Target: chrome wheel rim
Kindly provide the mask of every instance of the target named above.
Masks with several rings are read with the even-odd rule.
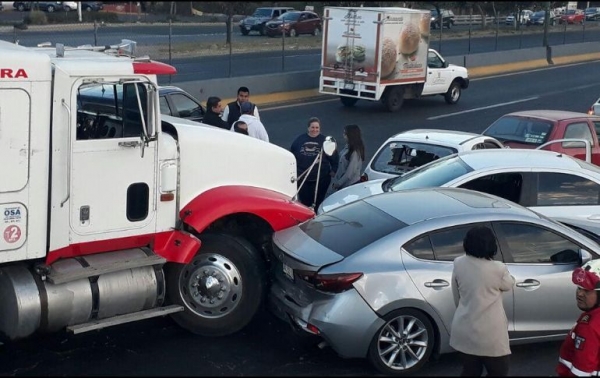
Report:
[[[429,336],[425,325],[416,317],[403,315],[391,320],[382,328],[379,334],[378,341],[378,350],[379,356],[382,362],[391,369],[400,371],[412,368],[422,360],[426,352],[429,340]]]
[[[295,29],[291,29],[290,33],[290,37],[296,37],[296,33]]]
[[[181,295],[188,308],[200,317],[213,319],[226,316],[236,308],[241,300],[243,287],[240,273],[236,267],[230,260],[219,254],[198,254],[182,271],[179,280],[179,286]]]
[[[320,31],[319,30],[317,27],[314,31],[314,36],[319,36]]]
[[[453,102],[455,102],[459,99],[460,95],[460,90],[457,86],[453,86],[451,93],[451,97]]]

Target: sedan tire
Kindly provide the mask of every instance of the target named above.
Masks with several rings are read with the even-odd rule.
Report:
[[[385,316],[386,323],[380,328],[373,338],[368,351],[369,359],[376,369],[387,375],[409,375],[420,369],[427,361],[432,353],[435,341],[434,329],[428,317],[423,313],[415,309],[399,309]]]

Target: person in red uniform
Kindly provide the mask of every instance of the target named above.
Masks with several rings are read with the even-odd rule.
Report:
[[[561,347],[559,357],[559,361],[556,371],[559,376],[597,376],[600,371],[600,297],[599,293],[600,287],[600,259],[586,263],[572,272],[572,281],[577,287],[576,294],[577,306],[583,311],[574,327],[570,330]]]

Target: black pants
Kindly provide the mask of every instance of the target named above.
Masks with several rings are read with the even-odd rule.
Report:
[[[472,355],[463,353],[459,353],[463,366],[461,376],[482,376],[484,366],[488,376],[507,376],[509,369],[509,361],[510,355],[508,355],[497,357],[488,357]]]
[[[313,204],[315,192],[315,188],[318,182],[314,181],[309,181],[307,180],[302,187],[299,193],[298,198],[301,203],[309,207]],[[331,177],[328,173],[327,175],[321,176],[319,182],[317,193],[317,198],[315,204],[315,212],[323,200],[328,188],[331,181]]]

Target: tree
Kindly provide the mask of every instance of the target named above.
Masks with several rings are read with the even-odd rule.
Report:
[[[251,11],[249,3],[245,2],[221,2],[221,10],[226,16],[226,29],[227,27],[226,36],[226,44],[230,45],[232,40],[233,26],[233,19],[234,15],[239,14],[247,14]]]

